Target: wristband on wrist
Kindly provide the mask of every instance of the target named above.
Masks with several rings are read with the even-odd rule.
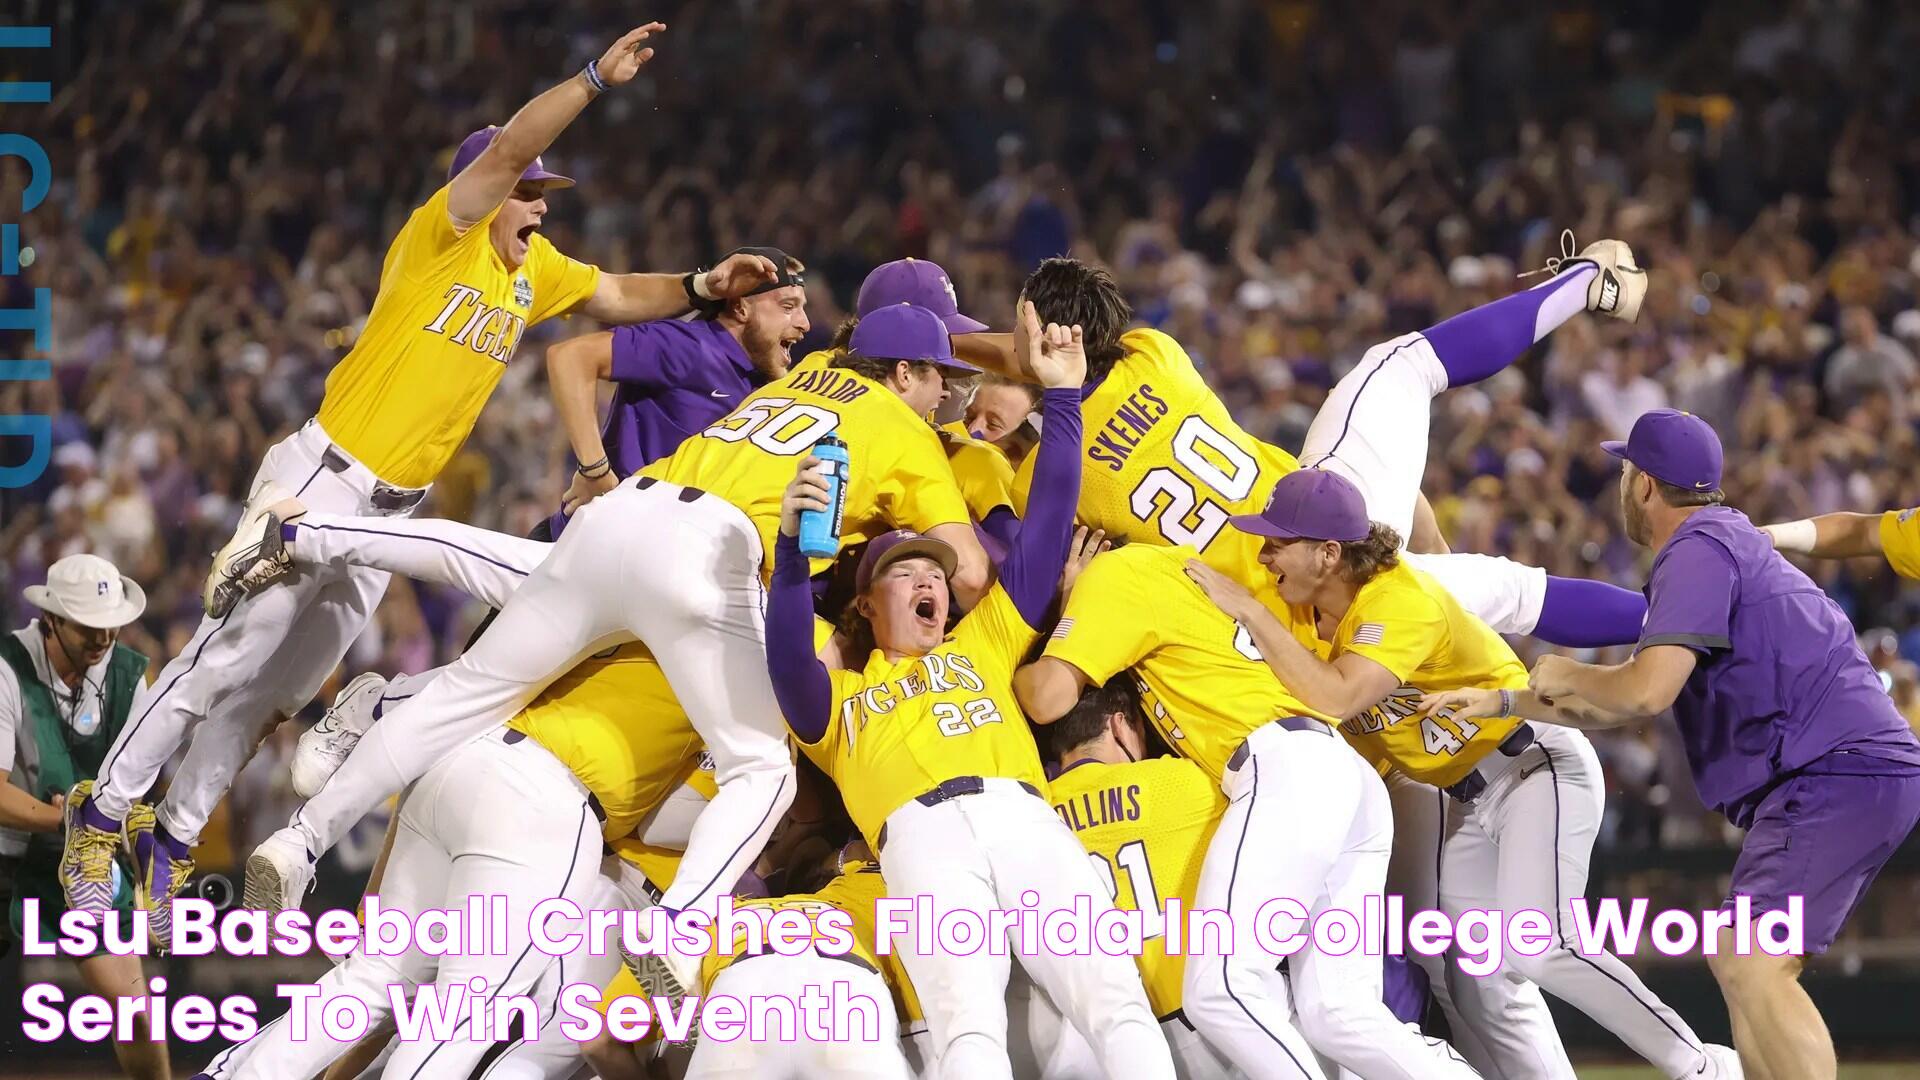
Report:
[[[1505,717],[1514,715],[1514,706],[1515,696],[1513,691],[1509,689],[1500,689],[1500,698],[1501,716]]]
[[[707,288],[706,279],[707,269],[703,267],[682,275],[681,282],[689,307],[704,315],[716,312],[724,305]]]
[[[1764,530],[1771,536],[1775,548],[1779,551],[1810,555],[1818,541],[1817,526],[1810,518],[1767,526]]]
[[[609,88],[597,71],[597,60],[590,60],[584,67],[581,73],[586,79],[596,96],[606,91]]]
[[[604,456],[597,461],[589,464],[578,465],[576,471],[583,477],[589,479],[596,479],[607,474],[611,470],[609,458]]]

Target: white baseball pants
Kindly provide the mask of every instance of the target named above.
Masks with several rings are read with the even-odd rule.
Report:
[[[1047,803],[1010,780],[989,778],[986,791],[927,806],[911,800],[888,816],[880,862],[892,896],[932,896],[937,911],[1019,909],[1023,891],[1036,892],[1040,911],[1072,908],[1077,897],[1089,897],[1096,916],[1112,904],[1084,851]],[[926,1018],[937,1075],[945,1080],[1013,1077],[1008,1047],[1008,987],[1012,957],[1020,943],[1009,939],[1001,955],[984,945],[969,955],[944,952],[935,941],[917,941],[909,933],[894,940],[919,996]],[[1174,1074],[1169,1050],[1149,1007],[1133,959],[1096,950],[1088,957],[1019,952],[1021,965],[1088,1042],[1107,1075],[1169,1080]]]
[[[105,758],[91,797],[102,812],[118,821],[153,784],[162,769],[192,731],[192,742],[157,811],[161,824],[177,839],[195,842],[213,810],[259,743],[283,717],[297,712],[309,702],[371,617],[389,581],[387,573],[361,568],[301,567],[280,586],[242,600],[222,620],[203,617],[190,642],[135,699],[130,718]],[[406,494],[381,484],[372,472],[333,446],[317,422],[313,420],[266,451],[251,490],[273,482],[317,509],[355,515],[376,515],[373,499],[376,487],[394,495]]]
[[[1395,528],[1404,542],[1410,535],[1420,486],[1428,462],[1431,401],[1448,387],[1447,374],[1424,336],[1414,332],[1375,346],[1331,391],[1310,425],[1299,459],[1301,465],[1336,472],[1354,482],[1364,496],[1371,519]],[[1530,634],[1538,623],[1546,592],[1547,572],[1500,557],[1468,553],[1433,555],[1402,553],[1408,563],[1436,577],[1466,609],[1501,633]]]
[[[1222,780],[1229,804],[1206,855],[1193,907],[1229,911],[1235,937],[1228,955],[1189,955],[1183,988],[1186,1016],[1207,1040],[1245,1074],[1257,1080],[1326,1080],[1314,1051],[1370,1080],[1460,1080],[1477,1075],[1465,1063],[1401,1024],[1382,1002],[1381,941],[1358,941],[1344,954],[1319,948],[1309,930],[1325,911],[1344,910],[1358,920],[1365,897],[1383,892],[1394,827],[1385,787],[1371,767],[1324,724],[1293,730],[1276,721],[1253,731]],[[1276,898],[1293,898],[1310,916],[1299,929],[1308,942],[1290,957],[1292,1009],[1268,977],[1281,956],[1262,947],[1255,933],[1263,907]],[[1287,935],[1290,921],[1281,916],[1270,923],[1278,938]]]
[[[813,1041],[802,1028],[793,1042],[776,1038],[771,1027],[767,1039],[756,1042],[744,1036],[726,1043],[703,1036],[696,1045],[686,1073],[686,1080],[809,1080],[816,1077],[852,1077],[867,1080],[907,1080],[912,1075],[901,1048],[898,1019],[890,991],[880,975],[842,959],[808,953],[790,957],[766,954],[737,961],[720,972],[709,991],[709,996],[738,998],[749,1017],[755,1013],[752,998],[798,998],[804,987],[817,987],[828,994],[837,982],[847,984],[847,997],[869,997],[879,1013],[872,1040],[856,1029],[838,1041]]]
[[[534,993],[557,961],[532,945],[528,915],[539,902],[560,896],[584,907],[603,894],[600,825],[576,776],[538,742],[501,730],[470,744],[429,771],[407,794],[380,895],[382,906],[415,916],[428,909],[464,909],[470,896],[505,896],[506,925],[493,927],[502,946],[432,958],[415,949],[396,957],[355,952],[318,981],[322,993],[303,1006],[307,1037],[296,1042],[289,1016],[267,1024],[255,1038],[221,1054],[205,1071],[216,1080],[271,1080],[315,1076],[352,1047],[322,1035],[319,1021],[326,1002],[344,995],[360,999],[375,1025],[392,1015],[388,986],[418,987],[433,982],[444,996],[453,987],[484,978],[486,990],[468,995],[458,1015],[464,1021],[476,1000]],[[383,1075],[414,1080],[468,1077],[493,1045],[468,1038],[465,1030],[445,1044],[424,1040],[396,1044]]]
[[[375,725],[325,786],[295,815],[292,823],[315,855],[331,846],[358,817],[465,743],[499,726],[582,659],[606,647],[637,639],[646,642],[713,756],[719,792],[696,822],[678,877],[663,901],[668,908],[708,907],[748,869],[794,796],[793,766],[786,747],[786,730],[766,668],[761,542],[746,514],[715,496],[664,482],[632,478],[581,509],[545,559],[510,595],[492,625],[468,651]]]
[[[1704,1059],[1703,1041],[1623,961],[1609,953],[1580,953],[1568,901],[1585,893],[1593,844],[1602,817],[1605,797],[1602,769],[1588,739],[1579,730],[1535,723],[1536,744],[1514,758],[1493,754],[1481,766],[1488,788],[1468,805],[1450,799],[1414,819],[1424,825],[1444,813],[1443,833],[1437,835],[1428,824],[1422,840],[1429,859],[1437,857],[1440,908],[1455,918],[1470,909],[1540,910],[1556,919],[1557,934],[1548,952],[1533,958],[1510,953],[1505,961],[1513,976],[1474,980],[1449,963],[1445,984],[1454,999],[1449,1017],[1456,1030],[1470,1030],[1498,1074],[1518,1080],[1573,1076],[1563,1053],[1544,1052],[1537,1041],[1553,1025],[1535,991],[1529,1001],[1521,979],[1578,1008],[1669,1077],[1691,1076]],[[1438,958],[1418,957],[1439,990]],[[1528,1018],[1514,1029],[1515,1017]]]

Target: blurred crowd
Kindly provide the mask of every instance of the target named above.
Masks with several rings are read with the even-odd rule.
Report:
[[[740,243],[777,244],[809,263],[812,325],[829,334],[868,267],[905,254],[936,259],[953,273],[964,310],[1006,326],[1020,279],[1041,257],[1067,252],[1112,266],[1144,321],[1180,339],[1253,434],[1295,448],[1326,389],[1370,345],[1508,292],[1559,250],[1560,233],[1627,239],[1654,277],[1636,326],[1575,319],[1516,370],[1438,402],[1427,488],[1451,543],[1638,587],[1648,560],[1620,534],[1611,461],[1593,449],[1647,408],[1670,404],[1708,417],[1728,445],[1730,500],[1760,521],[1920,503],[1915,428],[1920,416],[1920,73],[1920,7],[1867,0],[1752,0],[1739,4],[1466,0],[1438,18],[1419,0],[1342,4],[1289,0],[883,0],[542,5],[518,0],[57,5],[28,0],[24,22],[52,21],[55,49],[0,59],[55,80],[51,107],[8,106],[52,155],[52,194],[21,223],[33,266],[0,286],[9,308],[52,289],[51,382],[0,384],[0,414],[52,415],[57,449],[41,484],[0,494],[0,615],[23,623],[19,591],[63,553],[97,550],[145,584],[154,602],[129,640],[164,661],[191,635],[207,554],[230,529],[262,449],[314,412],[329,367],[350,347],[376,289],[383,249],[409,210],[440,184],[456,141],[568,74],[641,16],[666,20],[659,58],[633,86],[597,101],[546,158],[581,184],[553,198],[545,232],[565,251],[612,269],[687,270]],[[596,328],[575,318],[530,333],[471,439],[421,511],[521,534],[558,504],[565,459],[539,362],[545,343]],[[1619,850],[1717,843],[1665,725],[1599,740],[1615,786],[1604,842]],[[1877,564],[1809,567],[1854,618],[1904,711],[1920,722],[1920,597]],[[457,652],[480,613],[462,596],[396,581],[345,670],[419,671]],[[285,815],[284,729],[236,788],[236,849]],[[0,205],[26,182],[19,159],[0,157]]]

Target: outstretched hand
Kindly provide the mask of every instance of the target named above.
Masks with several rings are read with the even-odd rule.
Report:
[[[779,270],[771,260],[761,256],[744,253],[738,253],[728,257],[706,274],[707,291],[717,298],[728,299],[744,296],[778,278]]]
[[[1069,594],[1078,578],[1095,557],[1111,548],[1111,543],[1107,541],[1105,531],[1084,526],[1077,526],[1073,536],[1060,581],[1060,591],[1063,598]]]
[[[616,41],[596,63],[597,74],[608,87],[624,84],[632,80],[643,66],[653,58],[656,50],[644,44],[653,34],[666,30],[666,24],[656,21],[632,29]]]

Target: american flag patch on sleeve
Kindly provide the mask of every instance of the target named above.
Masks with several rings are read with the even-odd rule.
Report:
[[[1363,623],[1355,630],[1350,640],[1350,644],[1358,646],[1377,646],[1381,644],[1384,636],[1384,624],[1374,623]]]
[[[1074,624],[1074,618],[1062,618],[1050,635],[1050,639],[1055,640],[1064,639],[1071,630]]]

